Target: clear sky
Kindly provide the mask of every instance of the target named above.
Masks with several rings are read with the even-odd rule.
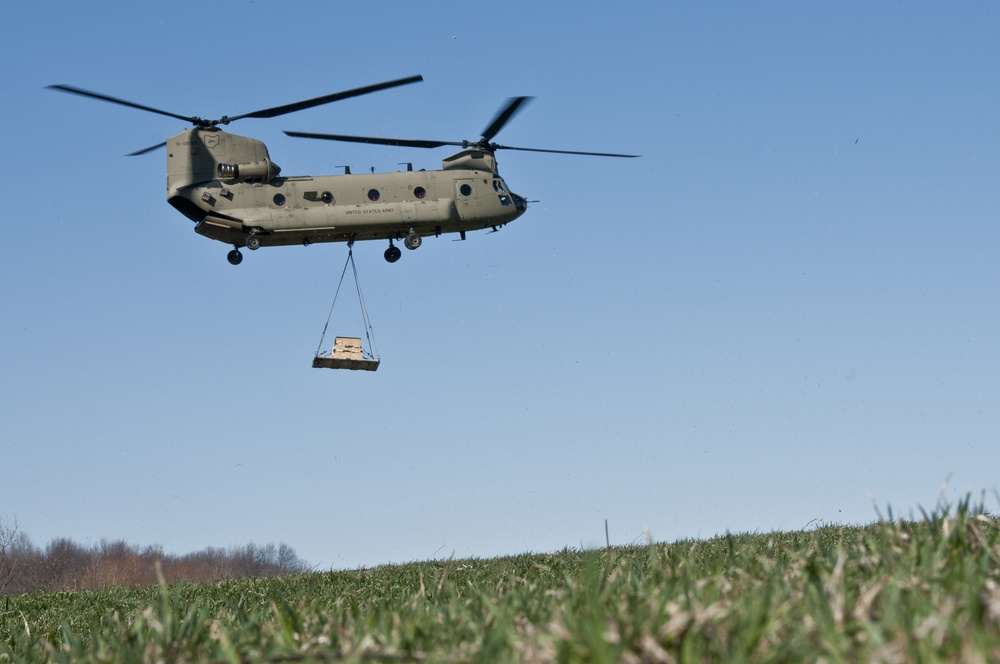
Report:
[[[997,509],[1000,432],[1000,225],[1000,4],[990,3],[503,2],[387,2],[69,3],[43,1],[10,5],[2,22],[4,231],[0,264],[0,338],[5,352],[0,389],[0,516],[16,520],[37,546],[65,536],[87,545],[110,537],[179,553],[248,543],[285,542],[320,569],[454,557],[486,557],[603,544],[606,519],[612,544],[871,521],[888,507],[905,515],[972,493]],[[165,201],[165,154],[122,157],[186,128],[177,120],[43,89],[47,84],[70,84],[186,115],[233,115],[414,74],[425,82],[268,120],[245,119],[230,130],[263,140],[285,175],[319,175],[354,169],[436,168],[452,152],[329,143],[284,137],[281,130],[475,140],[508,96],[537,97],[496,139],[517,146],[642,154],[634,161],[509,152],[497,155],[511,189],[537,203],[500,233],[431,239],[390,266],[382,242],[359,243],[354,251],[382,363],[375,374],[310,368],[347,250],[342,244],[263,249],[230,266],[225,245],[202,237]],[[360,335],[356,302],[346,296],[335,309],[329,335]]]

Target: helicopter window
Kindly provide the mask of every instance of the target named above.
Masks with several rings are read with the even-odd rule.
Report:
[[[380,197],[380,194],[378,190],[373,188],[368,191],[368,199],[373,202],[378,201]]]
[[[278,206],[283,206],[286,201],[285,195],[279,193],[274,195],[273,200],[274,204]]]
[[[426,191],[423,187],[419,186],[413,190],[414,196],[418,199],[424,199],[426,195]]]
[[[472,186],[466,183],[463,183],[460,187],[460,192],[462,196],[471,196],[473,192]]]
[[[505,189],[504,184],[502,180],[497,179],[493,181],[493,186],[496,192],[500,193],[504,193]]]
[[[321,195],[321,199],[324,203],[329,204],[333,203],[334,199],[332,193],[328,191],[324,191]]]

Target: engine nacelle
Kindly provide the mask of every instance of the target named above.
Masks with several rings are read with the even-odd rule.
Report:
[[[217,170],[219,179],[228,182],[242,182],[246,183],[263,182],[269,182],[280,174],[280,167],[266,157],[264,160],[248,163],[218,163]]]
[[[464,170],[480,170],[489,172],[494,174],[498,173],[496,160],[493,153],[480,149],[468,149],[446,158],[442,162],[442,168],[445,170],[459,169]]]

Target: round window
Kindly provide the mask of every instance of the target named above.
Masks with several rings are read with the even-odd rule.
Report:
[[[332,193],[328,191],[324,191],[321,195],[321,199],[323,203],[329,204],[333,203],[334,199]]]
[[[379,200],[380,194],[378,190],[373,188],[368,191],[368,196],[369,200],[374,202]]]
[[[273,200],[274,204],[278,206],[283,206],[286,201],[285,195],[279,193],[274,195]]]
[[[422,187],[419,186],[414,189],[414,194],[417,199],[421,199],[425,198],[426,194],[426,190]]]
[[[467,197],[472,195],[473,190],[471,186],[467,183],[460,186],[460,191],[461,195]]]

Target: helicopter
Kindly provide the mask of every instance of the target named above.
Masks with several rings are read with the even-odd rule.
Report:
[[[158,144],[126,155],[139,156],[165,146],[167,154],[167,202],[195,224],[196,233],[233,246],[227,257],[233,266],[243,262],[242,247],[253,251],[266,246],[308,245],[320,242],[354,242],[360,240],[389,240],[384,259],[393,264],[402,256],[397,241],[412,251],[421,246],[423,238],[457,232],[463,241],[469,231],[491,228],[494,232],[527,212],[528,200],[510,190],[498,171],[495,152],[502,149],[606,157],[633,158],[637,155],[511,147],[491,141],[532,97],[509,98],[476,141],[432,141],[284,131],[288,136],[305,138],[417,148],[460,147],[460,151],[442,160],[442,170],[414,170],[408,163],[406,171],[352,174],[348,166],[343,174],[322,176],[283,176],[262,141],[223,131],[220,127],[244,118],[271,118],[345,99],[422,81],[422,76],[416,75],[248,113],[214,120],[185,116],[67,85],[50,85],[50,89],[104,101],[189,122],[192,126]]]

